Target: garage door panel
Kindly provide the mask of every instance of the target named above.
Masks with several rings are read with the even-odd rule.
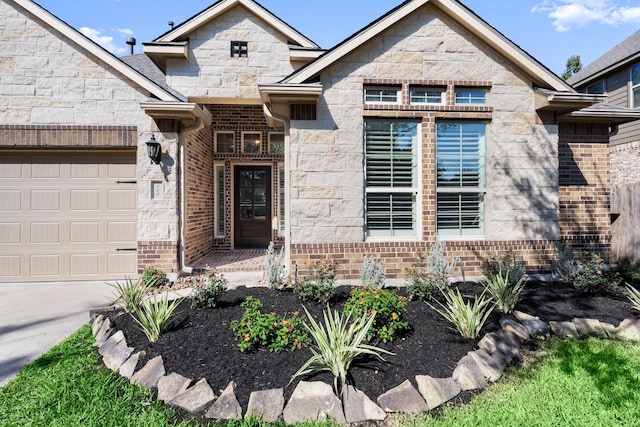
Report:
[[[137,274],[137,197],[135,152],[74,153],[70,152],[2,152],[0,159],[0,282],[122,279]]]

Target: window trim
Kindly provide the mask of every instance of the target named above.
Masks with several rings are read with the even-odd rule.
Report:
[[[583,93],[590,94],[605,94],[606,92],[606,84],[605,79],[600,79],[593,83],[592,83],[585,87],[585,92]],[[591,91],[590,88],[592,88],[597,85],[601,85],[602,89],[601,91]]]
[[[230,41],[230,53],[231,57],[245,58],[248,57],[248,41]]]
[[[214,184],[215,192],[214,190],[215,216],[214,214],[215,222],[214,226],[215,228],[215,238],[226,238],[226,210],[224,194],[226,190],[224,187],[225,183],[225,167],[224,163],[214,163]],[[220,194],[220,188],[221,184],[223,193],[222,196]],[[220,177],[220,172],[222,172],[222,180]],[[222,225],[222,231],[219,229]],[[222,200],[219,199],[222,197]]]
[[[640,81],[635,84],[633,79],[634,69],[638,68],[638,73],[640,76],[640,63],[636,63],[630,67],[630,96],[629,105],[633,108],[640,108],[640,105],[635,105],[635,91],[640,92]]]
[[[284,155],[285,136],[284,132],[269,132],[268,137],[268,150],[269,154],[278,155]],[[280,152],[276,152],[272,151],[272,136],[273,136],[276,135],[282,136],[282,151]]]
[[[241,140],[242,148],[241,146],[243,155],[244,154],[251,155],[261,155],[262,153],[263,140],[263,136],[262,132],[258,131],[243,131],[242,134],[242,142]],[[257,152],[249,151],[245,151],[246,143],[245,145],[247,135],[259,135],[259,144],[257,144],[259,147]],[[256,139],[253,139],[254,143],[254,145],[256,145],[255,143]]]
[[[448,186],[442,187],[438,185],[438,176],[435,177],[436,196],[435,211],[436,222],[435,226],[437,236],[448,239],[465,238],[484,238],[486,235],[486,227],[487,211],[486,207],[487,187],[487,137],[489,130],[489,123],[485,121],[459,120],[438,120],[435,125],[436,163],[436,172],[439,158],[438,153],[438,126],[443,123],[460,124],[480,124],[484,125],[484,131],[483,140],[479,145],[478,149],[479,167],[483,174],[479,178],[479,183],[477,187]],[[457,230],[444,230],[440,229],[438,220],[439,216],[438,204],[440,194],[456,194],[460,196],[467,194],[476,194],[482,198],[479,201],[480,216],[478,229],[464,229],[460,223]],[[465,157],[460,158],[461,164]]]
[[[235,132],[233,131],[218,131],[214,132],[214,152],[218,154],[231,154],[235,153]],[[218,148],[218,136],[221,135],[232,135],[232,138],[231,151],[219,151]]]
[[[366,241],[415,241],[420,239],[422,235],[422,224],[420,211],[422,213],[422,175],[420,172],[422,168],[422,122],[415,120],[389,119],[366,119],[363,127],[364,172],[364,216],[365,220],[364,227]],[[412,150],[412,154],[414,161],[413,169],[415,182],[413,187],[380,187],[368,186],[367,171],[367,141],[366,137],[367,133],[367,123],[393,123],[413,123],[416,127]],[[367,219],[368,215],[367,208],[367,196],[370,194],[411,194],[413,199],[414,228],[411,235],[402,235],[394,234],[394,230],[388,230],[388,235],[371,235],[369,229]]]
[[[454,101],[455,105],[474,106],[482,106],[487,105],[487,96],[489,93],[489,89],[485,87],[456,86],[454,89]],[[470,92],[470,95],[468,97],[469,102],[459,102],[459,92]],[[474,98],[473,94],[474,92],[481,93],[484,95],[481,102],[473,102]]]
[[[387,105],[398,105],[402,103],[402,85],[365,85],[363,92],[364,104]],[[386,96],[381,93],[380,96],[381,100],[370,100],[368,98],[369,94],[368,93],[369,90],[373,90],[386,91],[384,90],[394,91],[396,94],[395,101],[386,101],[382,100]]]

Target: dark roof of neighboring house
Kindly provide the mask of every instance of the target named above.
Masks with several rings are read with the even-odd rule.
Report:
[[[124,56],[119,58],[130,67],[137,71],[163,89],[182,99],[186,99],[184,96],[173,89],[166,83],[166,76],[146,54],[135,54],[137,55]]]
[[[612,49],[571,77],[567,82],[572,85],[578,85],[582,83],[586,83],[591,77],[604,71],[624,64],[629,59],[640,52],[640,32],[639,30]]]

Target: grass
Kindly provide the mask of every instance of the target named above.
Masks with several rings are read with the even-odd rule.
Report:
[[[534,426],[592,426],[596,425],[635,426],[640,425],[640,407],[637,403],[640,398],[640,346],[636,344],[591,339],[584,341],[561,341],[553,340],[543,344],[544,358],[531,366],[513,370],[499,382],[489,387],[485,392],[473,399],[471,404],[445,408],[440,416],[422,415],[413,417],[399,416],[394,418],[394,425],[429,426],[515,426],[519,425]]]
[[[640,426],[640,345],[636,344],[590,339],[583,341],[545,341],[535,359],[522,368],[510,370],[501,381],[491,386],[469,404],[445,408],[440,415],[394,416],[390,422],[397,426],[565,426],[588,426],[599,425]],[[195,421],[178,421],[173,413],[155,400],[151,392],[128,382],[102,367],[95,352],[89,326],[85,326],[67,340],[38,359],[19,373],[18,377],[0,389],[0,426],[196,426]],[[269,424],[253,419],[230,422],[230,427],[257,427],[276,426],[283,427],[283,423]],[[334,422],[300,424],[306,426],[334,427]]]

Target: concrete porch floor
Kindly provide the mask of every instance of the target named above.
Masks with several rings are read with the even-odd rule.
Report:
[[[221,272],[225,273],[246,272],[263,272],[266,256],[266,249],[235,249],[235,250],[215,252],[209,254],[194,264],[194,271],[199,272],[204,271],[206,266],[215,267]]]

